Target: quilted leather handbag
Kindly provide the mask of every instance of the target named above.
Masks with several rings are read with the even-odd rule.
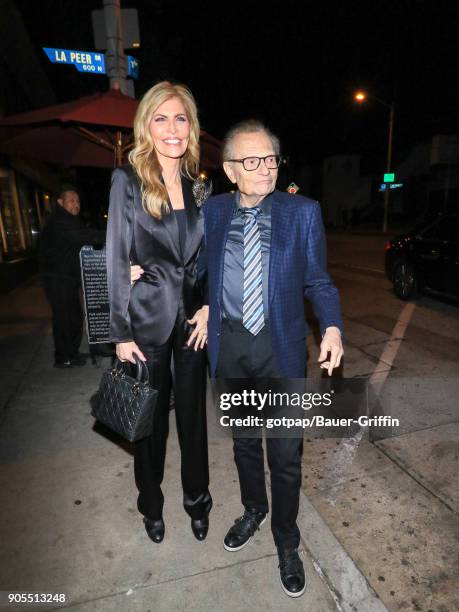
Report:
[[[152,433],[153,419],[158,392],[149,385],[149,376],[146,364],[134,354],[137,368],[136,379],[129,375],[125,369],[125,365],[117,359],[113,367],[103,373],[96,399],[93,403],[91,413],[94,418],[108,427],[115,432],[131,442],[144,438]]]

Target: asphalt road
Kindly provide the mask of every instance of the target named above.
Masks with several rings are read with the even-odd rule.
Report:
[[[361,354],[352,367],[348,359],[346,375],[364,374],[369,365],[367,359],[374,364],[380,353],[380,345],[393,330],[406,303],[395,297],[391,284],[384,276],[384,246],[385,238],[376,236],[333,234],[328,237],[329,249],[329,269],[340,291],[346,324],[347,345],[357,348]],[[414,311],[405,335],[403,344],[391,364],[391,376],[405,377],[446,376],[457,377],[459,373],[459,304],[426,296],[414,303]]]

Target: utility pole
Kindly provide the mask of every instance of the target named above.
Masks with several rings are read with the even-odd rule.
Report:
[[[367,99],[369,97],[389,109],[390,113],[389,118],[388,143],[387,153],[386,174],[391,173],[393,141],[394,119],[394,102],[388,103],[375,96],[374,94],[368,95],[365,91],[360,90],[354,93],[354,100],[360,104],[364,103]],[[385,233],[387,232],[390,190],[387,185],[384,192],[384,202],[383,219],[382,232]]]
[[[388,142],[387,159],[386,172],[389,173],[391,172],[392,160],[393,136],[394,118],[394,104],[393,101],[390,105],[389,132],[388,133]],[[387,231],[388,221],[389,201],[390,189],[386,188],[384,194],[384,205],[383,226],[382,230],[385,234]]]
[[[138,60],[134,57],[125,54],[125,49],[140,48],[140,39],[137,9],[121,9],[121,0],[103,0],[103,10],[92,10],[92,20],[95,46],[97,50],[104,50],[106,73],[110,82],[110,89],[120,90],[123,94],[135,97],[133,80],[127,77],[138,78]]]
[[[133,95],[133,86],[132,81],[127,81],[127,59],[124,52],[123,35],[123,27],[120,0],[103,0],[106,38],[106,64],[107,74],[110,80],[110,89],[119,89],[125,95]]]

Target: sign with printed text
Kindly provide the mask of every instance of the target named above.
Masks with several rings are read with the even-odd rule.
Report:
[[[79,72],[84,72],[90,74],[95,74],[100,75],[106,73],[105,64],[105,57],[103,53],[51,48],[44,48],[43,49],[51,62],[58,64],[67,64],[74,65]]]
[[[139,61],[134,57],[129,55],[127,56],[128,68],[128,76],[130,76],[134,79],[138,79],[139,75]]]
[[[379,191],[382,192],[383,192],[389,189],[390,190],[399,189],[403,187],[403,183],[382,183],[380,186]]]
[[[105,249],[96,249],[92,246],[83,246],[80,251],[80,261],[82,285],[83,289],[85,318],[88,340],[89,344],[104,343],[110,342],[110,308],[109,304]]]

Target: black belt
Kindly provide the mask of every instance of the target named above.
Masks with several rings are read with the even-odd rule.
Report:
[[[234,331],[238,331],[250,333],[247,329],[243,324],[241,320],[235,320],[226,318],[222,318],[222,327],[226,328],[233,332]],[[269,329],[270,325],[269,324],[269,320],[265,320],[265,324],[261,331],[264,329]]]

